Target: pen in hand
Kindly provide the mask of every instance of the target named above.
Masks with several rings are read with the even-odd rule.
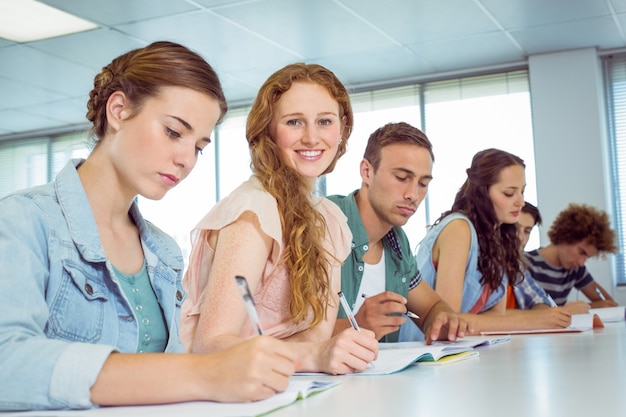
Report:
[[[258,335],[263,335],[264,333],[263,329],[260,322],[258,315],[247,281],[244,277],[240,276],[235,276],[237,286],[243,299],[247,312],[253,326],[256,330]]]
[[[352,326],[355,330],[360,331],[360,329],[356,320],[354,316],[342,291],[338,292],[339,299],[347,317]]]
[[[407,311],[405,314],[409,317],[415,319],[421,319],[419,318],[421,317],[416,314],[408,310]]]
[[[407,312],[404,314],[406,315],[410,318],[416,319],[420,319],[420,316],[407,309]],[[367,298],[367,295],[363,293],[362,295],[361,293],[362,298]]]
[[[606,298],[602,292],[598,287],[595,287],[595,291],[602,301],[606,301]]]

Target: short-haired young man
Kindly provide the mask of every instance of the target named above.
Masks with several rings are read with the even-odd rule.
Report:
[[[378,129],[370,136],[360,168],[362,183],[361,188],[346,196],[329,196],[346,214],[353,236],[352,251],[342,266],[342,289],[359,325],[375,332],[377,339],[392,342],[398,340],[398,329],[407,321],[404,314],[410,311],[420,316],[414,321],[424,333],[427,344],[434,340],[461,337],[468,332],[467,323],[454,312],[420,276],[406,235],[401,228],[415,212],[425,196],[432,177],[433,155],[431,143],[423,132],[409,124],[401,122],[388,124]],[[344,312],[341,308],[335,328],[336,332],[350,325]]]

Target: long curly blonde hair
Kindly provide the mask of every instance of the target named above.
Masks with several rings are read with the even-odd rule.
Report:
[[[348,91],[334,73],[320,65],[314,64],[295,63],[286,66],[271,75],[261,87],[253,104],[247,119],[246,134],[251,154],[251,167],[254,174],[260,181],[266,191],[276,198],[283,231],[284,249],[282,261],[288,272],[292,291],[290,303],[290,311],[294,322],[300,322],[307,318],[310,307],[313,313],[312,327],[318,324],[326,317],[326,307],[331,299],[330,285],[331,281],[330,261],[335,256],[324,249],[323,242],[326,232],[326,225],[323,217],[312,205],[311,194],[306,182],[300,174],[281,160],[279,151],[270,133],[270,126],[278,100],[296,82],[310,82],[324,86],[339,105],[339,117],[342,121],[341,138],[336,155],[322,175],[332,171],[338,159],[346,152],[348,139],[351,133],[354,119]]]

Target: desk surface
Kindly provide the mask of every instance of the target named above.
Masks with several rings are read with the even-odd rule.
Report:
[[[411,367],[399,373],[385,376],[322,376],[318,379],[339,378],[342,383],[338,387],[272,412],[270,417],[299,416],[333,417],[338,416],[434,416],[485,417],[496,416],[519,417],[603,415],[610,416],[626,416],[626,397],[622,383],[626,385],[626,323],[608,323],[605,328],[579,333],[515,335],[507,343],[479,348],[480,357],[443,366]],[[75,416],[101,415],[104,409],[72,412]],[[141,415],[162,415],[163,407],[153,406],[153,412]],[[168,415],[178,416],[176,405],[168,405]],[[121,416],[114,407],[107,409],[106,415]],[[178,410],[183,412],[185,408],[183,403]]]
[[[480,357],[439,367],[412,367],[400,373],[388,376],[365,377],[353,376],[341,377],[343,382],[340,386],[318,396],[309,398],[273,413],[271,417],[294,416],[464,416],[499,416],[516,417],[605,415],[610,416],[626,416],[626,396],[624,392],[626,381],[626,323],[607,323],[605,328],[579,333],[514,335],[508,343],[479,348]]]

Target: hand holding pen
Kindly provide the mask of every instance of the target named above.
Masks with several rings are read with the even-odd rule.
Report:
[[[414,313],[407,308],[406,312],[404,314],[408,317],[414,319],[420,319],[420,316],[415,313]],[[361,294],[361,297],[365,299],[366,298],[369,296],[365,294]]]
[[[356,319],[361,327],[374,331],[376,339],[379,339],[388,334],[398,330],[402,324],[406,322],[407,306],[407,302],[406,298],[392,291],[384,291],[384,292],[366,297],[363,303],[356,314]]]
[[[597,294],[600,299],[599,300],[595,300],[590,302],[590,306],[593,308],[609,307],[618,305],[618,303],[611,299],[606,296],[604,292],[600,288],[596,286],[594,289],[595,293]]]

